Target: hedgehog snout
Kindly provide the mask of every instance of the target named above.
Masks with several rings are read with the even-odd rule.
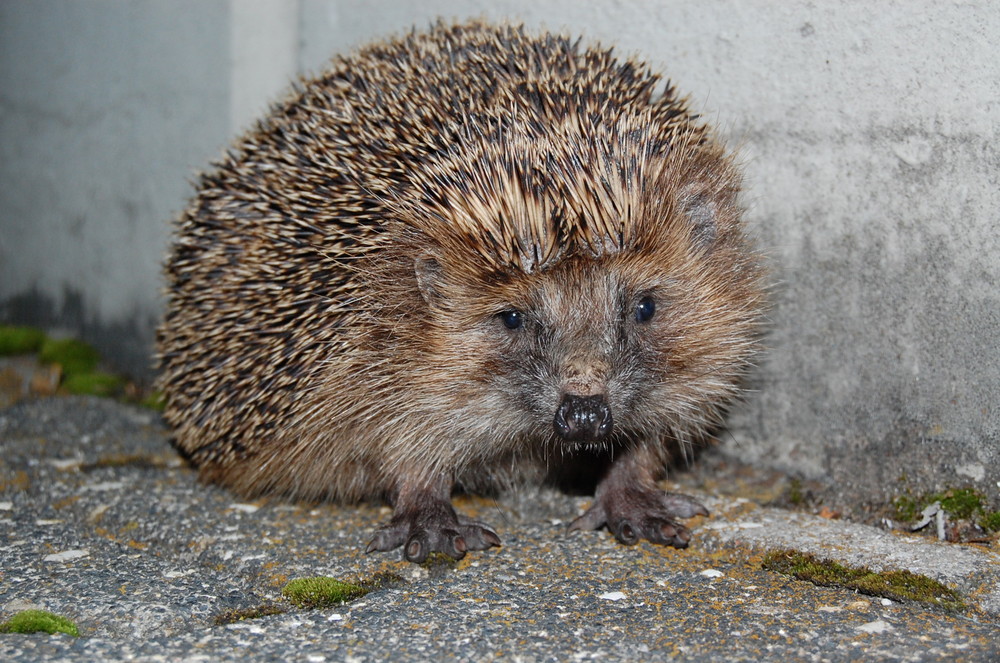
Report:
[[[584,396],[566,393],[557,409],[554,418],[554,431],[564,440],[576,442],[597,442],[604,439],[611,433],[613,426],[613,418],[611,408],[603,394]]]

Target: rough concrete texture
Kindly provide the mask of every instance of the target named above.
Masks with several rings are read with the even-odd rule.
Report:
[[[846,503],[882,503],[898,492],[973,485],[1000,503],[1000,412],[995,399],[1000,390],[1000,239],[995,231],[999,201],[1000,64],[993,47],[1000,34],[1000,14],[987,4],[921,1],[868,6],[805,2],[602,2],[499,0],[365,3],[359,0],[300,0],[294,12],[267,0],[239,3],[215,0],[190,3],[137,2],[126,11],[109,4],[40,2],[0,5],[0,319],[67,327],[83,333],[130,370],[144,371],[156,304],[157,264],[165,246],[166,220],[184,206],[185,181],[241,127],[253,99],[272,94],[281,73],[271,66],[260,79],[252,75],[255,50],[305,71],[316,71],[330,54],[440,16],[509,19],[585,35],[647,60],[667,73],[745,154],[749,215],[774,262],[774,306],[767,354],[752,381],[753,392],[731,419],[728,452],[744,460],[827,481],[831,498]]]
[[[984,547],[954,546],[755,505],[747,500],[701,495],[714,515],[692,521],[695,537],[687,550],[617,544],[605,531],[566,534],[566,524],[589,500],[532,488],[496,499],[458,498],[458,509],[494,524],[504,541],[502,548],[470,555],[459,563],[420,567],[400,562],[396,554],[364,556],[361,549],[373,526],[389,515],[382,506],[287,503],[274,499],[247,503],[218,488],[202,486],[171,450],[154,413],[98,399],[54,398],[21,403],[0,412],[0,622],[24,609],[44,609],[75,620],[82,637],[0,634],[0,661],[123,660],[170,661],[263,660],[297,661],[455,660],[584,661],[588,660],[795,661],[995,661],[1000,655],[1000,551]],[[817,586],[760,569],[761,551],[787,547],[813,551],[845,562],[921,572],[960,590],[973,607],[960,613]],[[386,571],[399,574],[404,582],[344,605],[315,611],[294,609],[279,594],[288,579],[321,575],[358,581]],[[285,613],[216,626],[223,612],[277,604]]]
[[[757,102],[737,121],[746,138],[753,180],[754,214],[777,258],[774,323],[768,342],[772,349],[758,378],[760,393],[736,423],[744,433],[737,453],[746,460],[780,457],[783,466],[829,479],[847,494],[882,501],[902,488],[925,489],[973,483],[996,499],[1000,494],[1000,352],[1000,241],[996,232],[1000,177],[997,132],[999,115],[1000,67],[987,46],[1000,26],[1000,13],[944,3],[909,13],[902,5],[861,18],[832,10],[800,13],[800,32],[785,34],[782,43],[799,40],[798,74],[772,80],[758,89]],[[771,52],[757,63],[769,72],[781,67]],[[789,111],[784,117],[764,112],[761,103],[775,103]]]

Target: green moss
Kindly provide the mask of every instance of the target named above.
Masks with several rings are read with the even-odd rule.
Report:
[[[39,357],[43,362],[59,364],[62,368],[64,374],[68,376],[75,374],[92,372],[96,367],[100,357],[94,348],[84,342],[74,339],[64,339],[60,340],[46,339],[41,347]]]
[[[425,560],[419,565],[429,572],[432,577],[445,574],[454,570],[458,567],[459,561],[442,552],[435,551],[428,554]]]
[[[788,491],[788,502],[799,507],[804,503],[805,499],[802,489],[802,482],[798,479],[793,479],[789,482]]]
[[[979,523],[982,528],[988,532],[1000,532],[1000,511],[996,511],[985,515],[980,519]]]
[[[62,387],[71,394],[81,395],[112,396],[118,394],[123,390],[125,383],[124,379],[119,376],[99,371],[81,373],[69,373],[62,383]]]
[[[285,608],[275,604],[267,603],[252,608],[226,611],[216,616],[213,620],[213,625],[219,626],[280,614],[286,612]]]
[[[0,356],[32,353],[38,351],[45,340],[45,334],[37,328],[21,326],[0,325]]]
[[[930,578],[904,570],[876,572],[864,567],[849,567],[830,560],[817,558],[813,555],[792,550],[770,552],[761,564],[764,569],[784,574],[822,586],[842,587],[855,590],[864,594],[902,601],[914,601],[939,606],[949,610],[964,610],[966,606],[957,592]]]
[[[904,522],[911,522],[917,520],[920,516],[923,506],[916,500],[912,497],[908,495],[896,497],[893,501],[894,512],[893,514],[895,519]]]
[[[908,495],[900,496],[893,500],[894,515],[897,520],[909,522],[919,519],[924,508],[936,502],[940,503],[942,509],[953,519],[973,519],[978,515],[980,524],[984,529],[991,530],[1000,529],[1000,522],[996,522],[1000,517],[996,519],[991,519],[997,512],[989,512],[987,501],[984,495],[975,489],[967,488],[952,488],[942,492],[925,494],[914,497]],[[989,528],[983,523],[987,521],[995,524]]]
[[[75,637],[79,636],[78,628],[71,620],[42,610],[25,610],[16,614],[8,621],[0,624],[0,632],[9,633],[19,633],[26,634],[42,632],[51,634],[60,633],[65,633]]]
[[[40,361],[49,364],[58,364],[62,371],[61,388],[66,392],[77,395],[120,396],[127,391],[127,382],[122,376],[96,370],[99,360],[98,352],[90,345],[75,339],[63,339],[57,340],[48,338],[37,328],[0,325],[0,356],[36,352]],[[142,402],[145,406],[159,410],[163,410],[163,400],[160,394],[154,393]]]
[[[984,511],[984,497],[977,491],[970,489],[953,489],[932,497],[938,498],[931,501],[940,501],[942,508],[954,518],[964,519],[969,518],[975,513]]]
[[[140,405],[161,412],[165,409],[166,403],[165,395],[161,392],[157,391],[153,391],[147,395],[141,400]]]
[[[328,577],[314,577],[290,580],[282,590],[282,595],[294,605],[301,608],[314,609],[326,608],[353,600],[366,594],[369,590],[363,587]]]

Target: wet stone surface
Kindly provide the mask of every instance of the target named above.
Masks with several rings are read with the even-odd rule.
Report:
[[[994,609],[1000,554],[982,547],[956,546],[884,533],[873,528],[757,506],[745,500],[700,495],[714,515],[691,520],[694,537],[688,550],[617,544],[606,531],[566,533],[566,526],[590,501],[547,490],[527,490],[501,498],[458,497],[457,509],[494,525],[504,546],[468,556],[460,562],[417,566],[401,562],[398,553],[363,555],[371,530],[390,515],[386,506],[288,503],[275,498],[246,503],[225,490],[199,484],[194,473],[177,458],[155,413],[99,399],[54,398],[20,403],[0,413],[0,622],[24,609],[44,609],[74,620],[82,636],[0,634],[0,660],[223,660],[227,659],[328,661],[341,660],[637,660],[752,661],[781,659],[811,661],[1000,661],[1000,609]],[[761,550],[788,547],[835,555],[845,562],[915,569],[966,593],[973,608],[961,614],[816,586],[760,569]],[[281,589],[289,579],[321,575],[361,582],[382,572],[397,573],[405,582],[328,610],[298,610],[282,599]],[[285,613],[216,626],[219,614],[277,603]]]

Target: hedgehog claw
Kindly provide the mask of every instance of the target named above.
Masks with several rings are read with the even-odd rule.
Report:
[[[388,525],[378,529],[369,543],[366,548],[366,555],[376,551],[381,552],[391,550],[403,545],[405,532],[396,527],[392,527]]]
[[[403,546],[403,560],[421,564],[433,552],[439,552],[455,559],[462,559],[469,550],[483,550],[502,544],[498,535],[486,524],[457,515],[451,505],[445,502],[435,502],[417,510],[408,510],[395,514],[390,522],[378,529],[366,548],[366,553],[388,551]]]
[[[708,515],[707,509],[692,497],[675,493],[667,493],[656,489],[616,486],[599,494],[590,508],[571,523],[569,530],[597,529],[605,525],[618,541],[626,545],[632,545],[643,539],[659,544],[681,548],[687,547],[691,537],[690,530],[674,519],[692,517],[696,515]]]

